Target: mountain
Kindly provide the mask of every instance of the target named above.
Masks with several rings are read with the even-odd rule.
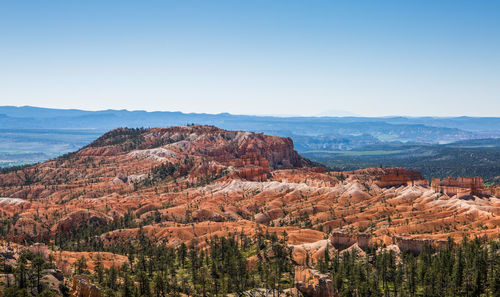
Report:
[[[0,186],[7,187],[14,191],[23,186],[70,184],[88,183],[88,172],[96,179],[95,183],[107,183],[106,177],[112,172],[120,172],[114,176],[127,183],[127,178],[121,176],[132,170],[136,177],[146,177],[155,163],[165,167],[158,168],[158,176],[151,174],[150,179],[162,178],[166,175],[187,176],[187,183],[199,182],[203,179],[210,179],[227,175],[259,180],[266,179],[271,170],[300,167],[313,163],[294,152],[291,139],[264,135],[259,133],[223,130],[212,126],[188,126],[165,128],[138,129],[122,128],[112,130],[78,151],[24,169],[20,171],[12,170],[1,178]],[[43,195],[37,192],[21,194],[26,198],[38,198],[50,195],[58,189],[44,191]],[[99,168],[100,177],[92,174],[93,168]],[[19,196],[20,192],[12,192]]]
[[[281,270],[275,274],[287,279],[282,285],[316,297],[323,296],[321,292],[333,292],[331,277],[314,270],[330,257],[355,250],[361,254],[387,246],[400,252],[423,253],[428,245],[438,249],[448,245],[447,237],[459,241],[465,236],[478,236],[492,239],[500,236],[500,188],[485,187],[481,178],[433,179],[431,185],[419,172],[396,168],[374,168],[339,172],[320,167],[296,153],[291,139],[251,132],[225,130],[211,126],[190,125],[165,128],[119,128],[106,133],[78,151],[28,167],[5,170],[0,177],[0,237],[9,240],[9,245],[0,239],[0,254],[10,255],[12,265],[18,265],[20,254],[27,250],[45,255],[61,272],[62,278],[88,270],[93,277],[73,280],[73,291],[83,290],[80,286],[90,287],[90,281],[98,282],[98,269],[106,269],[109,276],[111,267],[121,268],[120,280],[125,281],[129,272],[139,281],[142,273],[160,274],[162,267],[158,263],[165,263],[174,275],[192,275],[184,281],[196,283],[198,275],[194,266],[199,257],[199,269],[211,269],[228,277],[234,272],[210,265],[229,265],[233,263],[243,270],[241,288],[222,281],[229,292],[266,286],[265,276],[259,277],[259,272]],[[219,280],[207,271],[204,277]],[[253,274],[255,283],[247,282]]]

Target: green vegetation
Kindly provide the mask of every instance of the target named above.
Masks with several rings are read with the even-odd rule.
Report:
[[[188,246],[184,244],[174,248],[158,245],[139,232],[134,240],[111,247],[100,244],[81,246],[84,251],[110,251],[126,255],[130,262],[120,267],[105,268],[98,259],[93,272],[89,271],[85,259],[79,259],[74,266],[75,273],[88,275],[103,291],[105,296],[194,296],[225,296],[231,293],[238,295],[253,288],[265,288],[275,296],[284,296],[285,289],[293,287],[294,273],[291,249],[285,245],[286,233],[280,238],[274,234],[260,232],[252,238],[239,234],[231,234],[226,237],[215,237],[200,244],[195,241]],[[330,254],[326,253],[324,258],[315,264],[315,268],[331,276],[335,291],[342,296],[466,296],[473,297],[500,296],[500,244],[499,240],[488,242],[477,238],[473,240],[465,240],[457,245],[450,241],[445,248],[437,250],[427,246],[420,254],[403,253],[398,254],[391,250],[378,251],[374,248],[361,255],[354,250],[343,253]],[[15,282],[7,285],[4,296],[50,296],[44,293],[39,283],[42,269],[53,268],[52,264],[29,252],[24,252],[16,268],[3,264],[4,273],[15,273]]]
[[[418,170],[427,178],[437,177],[480,176],[487,182],[491,184],[500,184],[500,140],[467,141],[445,145],[421,145],[389,144],[368,146],[361,150],[343,151],[330,151],[326,150],[301,152],[304,156],[316,162],[321,163],[334,170],[353,170],[362,168],[383,166],[388,167],[401,167]]]
[[[64,293],[65,296],[69,296],[69,292],[68,288],[61,284],[58,288],[48,288],[42,284],[42,277],[46,274],[48,269],[53,269],[57,267],[50,261],[46,261],[42,256],[26,250],[20,254],[17,265],[16,267],[12,267],[4,261],[0,261],[0,270],[2,273],[9,274],[13,273],[15,278],[14,283],[10,283],[10,279],[6,277],[7,283],[3,284],[5,286],[2,296],[7,297],[34,296],[46,297],[59,296],[51,290],[55,289]]]
[[[427,247],[418,255],[407,253],[397,254],[391,250],[377,253],[371,249],[366,256],[359,256],[355,250],[333,258],[327,257],[317,265],[321,271],[332,275],[335,289],[342,296],[461,296],[500,296],[500,248],[499,241],[485,242],[479,239],[470,241],[465,240],[457,246],[450,242],[446,248],[437,250]]]
[[[314,150],[312,151],[306,151],[302,153],[307,154],[311,154],[320,153],[336,155],[345,156],[370,156],[389,155],[405,153],[407,153],[412,150],[387,150],[389,151],[383,150],[369,150],[365,151],[365,150],[358,151],[354,150],[345,151],[337,150],[339,151],[318,150]]]
[[[168,144],[183,140],[183,138],[181,137],[175,140],[170,138],[160,138],[156,139],[154,143],[148,143],[144,138],[144,133],[148,130],[145,128],[129,128],[125,127],[109,131],[97,139],[88,146],[91,147],[114,146],[119,145],[123,151],[128,151],[142,148],[146,143],[149,148],[159,147]]]
[[[109,146],[120,145],[124,151],[136,149],[141,143],[144,143],[144,138],[143,140],[142,134],[146,130],[143,128],[121,128],[119,129],[111,130],[100,137],[90,144],[89,147],[96,147]]]
[[[178,296],[185,294],[192,296],[225,296],[229,293],[235,293],[240,294],[247,290],[258,287],[266,288],[278,294],[285,289],[293,286],[293,268],[289,251],[286,247],[283,239],[279,239],[275,234],[260,234],[253,240],[242,234],[237,236],[231,235],[223,238],[215,237],[205,242],[207,249],[198,248],[195,242],[188,246],[182,244],[176,248],[172,248],[157,244],[139,233],[136,241],[121,245],[119,244],[110,249],[103,246],[95,245],[91,248],[86,246],[88,250],[101,251],[106,250],[119,251],[128,257],[130,264],[126,264],[121,267],[112,267],[106,270],[99,261],[96,265],[95,273],[90,273],[84,260],[78,260],[74,266],[75,272],[87,274],[102,288],[106,296]],[[11,285],[6,289],[10,292],[21,291],[28,287],[33,286],[33,282],[26,285],[24,273],[16,273],[16,283]],[[253,256],[255,260],[255,267],[251,268],[247,265],[248,259]],[[24,262],[20,262],[19,267],[14,268],[16,272],[23,268]]]

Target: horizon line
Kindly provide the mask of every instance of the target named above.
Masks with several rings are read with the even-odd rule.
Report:
[[[180,113],[188,115],[190,114],[199,115],[219,115],[242,116],[267,117],[292,118],[395,118],[399,117],[408,118],[500,118],[500,117],[490,116],[481,116],[459,115],[446,116],[428,115],[380,115],[376,116],[362,115],[331,115],[333,116],[325,115],[301,115],[279,114],[248,114],[224,112],[214,113],[192,112],[177,110],[158,110],[136,109],[129,109],[125,108],[115,109],[112,108],[102,109],[67,108],[63,107],[51,107],[28,105],[0,105],[0,108],[31,108],[51,110],[71,111],[94,112],[100,112],[113,111],[117,112],[121,111],[132,112],[140,112],[153,113],[157,112],[172,113]]]

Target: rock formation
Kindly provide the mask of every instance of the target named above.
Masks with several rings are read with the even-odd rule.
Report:
[[[448,241],[444,240],[422,239],[409,238],[401,236],[393,236],[394,244],[398,246],[399,250],[413,253],[418,254],[422,252],[425,247],[444,248],[448,245]]]
[[[456,180],[451,177],[441,179],[433,178],[431,183],[431,187],[434,191],[446,194],[446,195],[451,196],[457,195],[459,197],[470,195],[481,195],[490,194],[485,189],[483,181],[481,177],[458,177]]]
[[[84,275],[76,275],[75,277],[74,275],[71,291],[70,290],[71,297],[99,297],[103,294],[101,294],[101,290],[95,285],[90,283],[90,281],[88,277]]]
[[[351,234],[340,232],[331,232],[329,236],[330,241],[333,246],[338,249],[344,249],[349,247],[353,245],[353,244],[357,244],[359,247],[364,249],[369,247],[372,236],[369,234],[358,233],[356,234]]]
[[[337,296],[334,291],[333,284],[330,275],[322,274],[318,271],[313,269],[302,267],[297,267],[295,271],[295,280],[296,288],[306,297],[328,297]]]
[[[380,187],[404,186],[411,185],[418,185],[427,186],[429,182],[423,177],[421,173],[415,170],[407,170],[403,168],[388,168],[382,170],[375,178],[375,183]]]

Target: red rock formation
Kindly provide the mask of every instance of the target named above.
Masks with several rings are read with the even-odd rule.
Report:
[[[394,236],[393,238],[394,242],[399,248],[402,251],[410,252],[415,254],[419,254],[427,246],[437,248],[443,248],[448,245],[448,241],[444,240],[423,239],[419,239],[411,238],[400,236]]]
[[[338,295],[334,292],[333,283],[330,276],[331,275],[323,274],[316,270],[304,267],[297,267],[295,271],[295,284],[297,289],[306,297],[332,297]]]
[[[120,268],[124,264],[128,264],[128,258],[125,256],[111,253],[107,252],[82,252],[60,251],[56,251],[51,253],[53,257],[55,265],[62,270],[67,274],[72,274],[74,271],[74,266],[77,261],[82,257],[86,259],[87,269],[90,271],[95,271],[96,265],[99,261],[103,266],[103,268],[109,269],[112,265],[116,268]]]
[[[117,129],[107,133],[86,147],[73,154],[35,165],[19,171],[6,174],[0,178],[0,193],[9,196],[16,194],[21,198],[37,199],[50,196],[58,192],[62,199],[69,200],[84,194],[88,195],[90,189],[95,198],[118,189],[132,191],[133,187],[127,187],[127,182],[139,176],[142,181],[153,167],[166,162],[176,165],[176,177],[189,176],[187,182],[196,183],[222,177],[225,170],[233,177],[259,181],[266,179],[271,170],[285,168],[298,168],[307,165],[309,161],[301,157],[293,148],[292,140],[288,138],[269,136],[259,133],[236,131],[228,131],[209,126],[179,127],[144,129]],[[75,191],[75,188],[81,188],[81,184],[92,184],[85,191]],[[28,184],[32,185],[28,188],[22,188]],[[47,184],[59,187],[46,187]]]
[[[288,245],[292,250],[292,259],[297,265],[304,266],[310,266],[314,267],[318,262],[324,259],[326,252],[332,259],[335,255],[336,251],[328,239],[325,239],[314,242],[296,245]]]
[[[434,191],[446,194],[446,195],[451,196],[458,195],[459,197],[467,195],[476,195],[489,194],[485,190],[483,181],[481,177],[458,177],[456,180],[451,177],[449,177],[442,180],[438,178],[433,178],[431,183],[431,187]]]
[[[369,247],[371,243],[372,236],[369,234],[358,233],[356,234],[352,234],[340,232],[332,232],[329,236],[330,241],[333,246],[338,249],[344,249],[356,244],[361,248],[365,249]]]
[[[380,174],[375,178],[375,183],[380,187],[387,187],[407,185],[419,185],[428,186],[428,182],[424,178],[421,173],[415,170],[407,170],[403,168],[388,168],[381,170]]]

